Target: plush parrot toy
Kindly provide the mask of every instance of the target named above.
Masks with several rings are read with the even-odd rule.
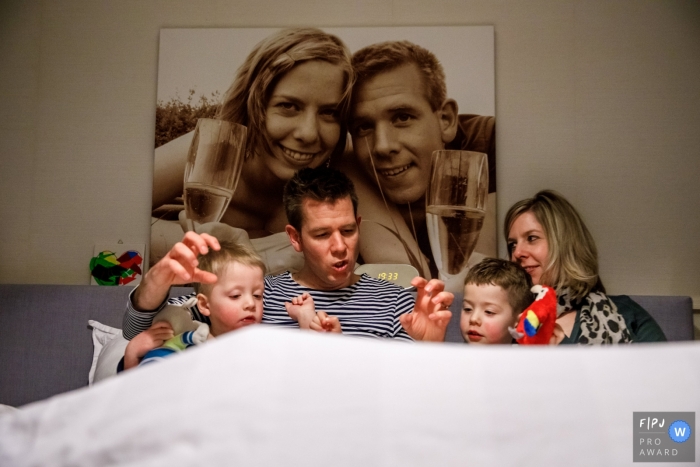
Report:
[[[553,334],[557,315],[557,303],[556,294],[553,288],[547,286],[535,285],[530,289],[536,296],[534,302],[529,306],[525,310],[520,316],[519,320],[515,329],[509,328],[510,333],[517,342],[522,345],[548,345]]]

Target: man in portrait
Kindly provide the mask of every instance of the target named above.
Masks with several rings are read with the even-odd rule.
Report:
[[[419,270],[428,268],[431,277],[437,277],[437,270],[430,247],[426,224],[426,191],[428,187],[432,152],[441,149],[457,149],[487,153],[489,166],[489,195],[486,218],[482,231],[486,232],[477,247],[478,258],[496,255],[495,233],[495,117],[459,113],[456,101],[448,97],[442,65],[433,53],[409,41],[388,41],[367,46],[355,52],[352,59],[357,81],[354,87],[349,126],[353,144],[353,154],[340,164],[356,181],[359,186],[358,191],[364,195],[362,216],[366,219],[375,219],[387,229],[398,230],[400,235],[408,230],[420,251],[412,257],[407,251],[410,263],[420,263]],[[389,256],[393,250],[379,244],[370,247],[369,256],[380,257],[383,250]],[[393,213],[396,220],[387,223],[387,212]]]

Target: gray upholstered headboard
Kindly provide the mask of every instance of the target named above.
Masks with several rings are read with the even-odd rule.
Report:
[[[133,287],[108,287],[84,285],[20,285],[0,284],[0,404],[18,406],[87,385],[93,352],[92,331],[88,325],[88,320],[95,320],[112,327],[121,328],[127,298]],[[192,289],[174,288],[171,294],[186,293]]]
[[[693,311],[693,305],[691,297],[687,296],[649,296],[631,295],[630,298],[640,304],[643,308],[647,310],[660,326],[669,341],[681,341],[694,339]]]

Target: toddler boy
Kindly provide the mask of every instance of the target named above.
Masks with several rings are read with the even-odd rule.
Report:
[[[198,269],[216,274],[217,280],[214,284],[194,284],[197,302],[196,308],[192,307],[191,312],[194,318],[209,324],[209,337],[216,337],[252,324],[260,323],[263,312],[263,298],[265,265],[257,253],[249,246],[232,242],[220,241],[220,250],[209,249],[208,253],[198,258]],[[190,345],[191,341],[173,335],[172,327],[166,321],[159,321],[132,339],[126,347],[124,362],[124,370],[138,365],[142,358],[145,364],[153,358],[162,358],[164,353],[172,353]],[[173,340],[181,340],[185,341],[165,345]]]
[[[532,283],[530,275],[520,266],[515,263],[505,260],[492,258],[486,258],[470,269],[465,280],[463,308],[460,323],[460,327],[464,340],[471,344],[510,344],[514,342],[507,327],[515,327],[520,314],[533,302],[533,296],[531,292]]]

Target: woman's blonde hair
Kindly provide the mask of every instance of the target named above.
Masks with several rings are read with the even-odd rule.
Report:
[[[572,299],[580,299],[593,290],[606,292],[599,277],[597,250],[594,240],[578,212],[561,194],[551,190],[544,190],[537,193],[534,197],[517,202],[509,210],[504,221],[504,234],[507,242],[513,222],[523,213],[531,211],[542,227],[548,244],[548,257],[540,282],[560,290],[565,287],[569,288]],[[509,245],[508,253],[512,260],[512,249]]]
[[[312,60],[321,60],[341,67],[344,73],[343,93],[338,112],[338,119],[340,127],[340,138],[331,156],[342,154],[346,146],[347,128],[346,123],[354,77],[349,50],[339,38],[315,28],[293,28],[282,30],[266,38],[255,46],[239,69],[232,84],[225,94],[223,103],[216,118],[235,122],[248,127],[247,151],[246,157],[253,156],[257,148],[263,147],[268,153],[272,150],[266,136],[265,115],[270,96],[275,86],[282,76],[298,64]]]

